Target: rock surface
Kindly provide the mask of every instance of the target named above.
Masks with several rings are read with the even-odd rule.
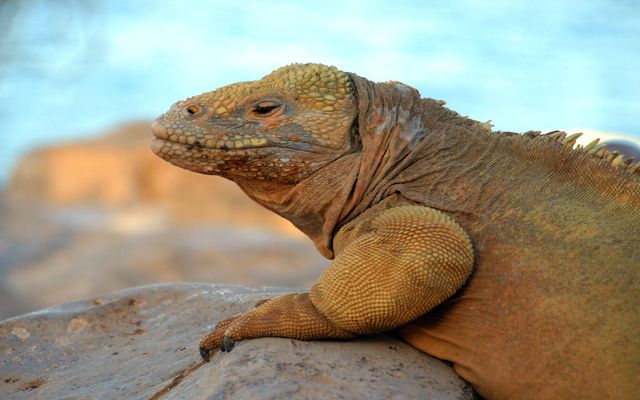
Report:
[[[143,287],[125,290],[101,297],[47,309],[0,322],[0,399],[65,398],[124,399],[271,399],[294,398],[351,399],[376,398],[393,399],[418,398],[441,399],[473,399],[473,391],[445,363],[428,356],[393,338],[382,335],[348,341],[326,341],[304,342],[278,338],[263,338],[238,343],[231,353],[219,353],[213,356],[210,363],[201,362],[197,348],[198,339],[218,320],[249,309],[259,299],[287,292],[283,289],[197,284],[176,284]]]
[[[236,227],[179,226],[147,232],[121,234],[104,228],[89,229],[49,225],[44,217],[29,238],[15,238],[9,233],[0,240],[0,261],[6,265],[0,284],[0,297],[10,297],[0,305],[0,319],[6,318],[17,314],[138,285],[182,281],[206,281],[230,284],[308,287],[329,264],[309,243],[269,232],[241,230]]]

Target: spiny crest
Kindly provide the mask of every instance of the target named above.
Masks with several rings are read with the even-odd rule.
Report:
[[[348,96],[351,91],[351,82],[346,74],[335,67],[318,64],[293,64],[280,68],[257,81],[240,82],[220,88],[214,91],[197,96],[214,110],[218,114],[222,115],[226,114],[238,104],[250,96],[268,95],[272,93],[281,94],[288,93],[296,96],[297,100],[326,111],[332,111],[337,108],[335,104]]]
[[[544,134],[539,131],[529,131],[522,134],[523,136],[539,140],[545,140],[557,142],[574,151],[587,154],[594,158],[603,160],[610,164],[614,168],[619,169],[631,174],[640,176],[640,162],[634,162],[633,158],[627,158],[622,154],[620,154],[616,151],[610,151],[605,143],[599,143],[600,139],[598,138],[585,145],[578,145],[574,147],[578,138],[583,134],[577,133],[569,135],[565,132],[561,131],[554,131]]]

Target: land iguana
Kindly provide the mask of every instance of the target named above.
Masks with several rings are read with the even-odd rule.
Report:
[[[522,134],[493,131],[490,123],[480,123],[446,108],[443,101],[421,98],[417,90],[398,82],[374,83],[355,74],[318,64],[293,64],[277,70],[257,81],[237,83],[176,103],[152,124],[154,153],[173,164],[199,173],[219,175],[235,181],[250,198],[289,220],[313,240],[318,250],[333,262],[309,291],[269,299],[245,314],[221,321],[200,343],[201,355],[207,360],[214,349],[230,351],[236,341],[274,335],[304,340],[347,338],[390,330],[418,349],[452,363],[454,370],[487,399],[640,399],[640,165],[594,141],[585,146],[575,145],[577,136],[555,131],[544,135],[533,131]]]

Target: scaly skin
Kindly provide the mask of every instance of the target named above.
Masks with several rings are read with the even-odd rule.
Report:
[[[314,241],[320,253],[335,260],[309,292],[269,299],[247,313],[221,322],[201,342],[201,353],[206,360],[216,347],[229,351],[238,340],[267,336],[313,339],[342,338],[390,330],[423,351],[453,363],[454,369],[488,399],[640,398],[640,245],[640,185],[637,164],[594,143],[573,148],[576,138],[557,131],[546,135],[491,132],[490,125],[462,117],[400,82],[378,83],[319,64],[293,64],[273,72],[259,81],[239,83],[179,102],[153,123],[154,152],[169,162],[200,173],[221,175],[236,182],[251,198],[293,222]]]

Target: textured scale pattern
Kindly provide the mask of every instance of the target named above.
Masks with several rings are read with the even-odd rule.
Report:
[[[462,229],[447,216],[435,210],[417,206],[408,206],[389,209],[376,216],[355,220],[340,231],[337,240],[342,247],[333,263],[321,276],[318,283],[312,287],[310,293],[287,295],[272,299],[240,317],[224,321],[201,341],[201,348],[220,348],[225,335],[235,341],[264,336],[282,336],[308,340],[322,338],[346,338],[361,334],[370,334],[397,328],[417,318],[453,294],[464,282],[472,270],[473,254],[471,243]]]
[[[467,236],[457,224],[439,211],[423,207],[409,206],[386,210],[371,221],[357,219],[342,229],[336,238],[338,250],[336,260],[321,276],[319,282],[311,288],[311,298],[316,306],[335,324],[345,330],[359,334],[368,334],[393,329],[413,320],[440,303],[460,288],[470,273],[473,265],[473,254],[471,244]]]

